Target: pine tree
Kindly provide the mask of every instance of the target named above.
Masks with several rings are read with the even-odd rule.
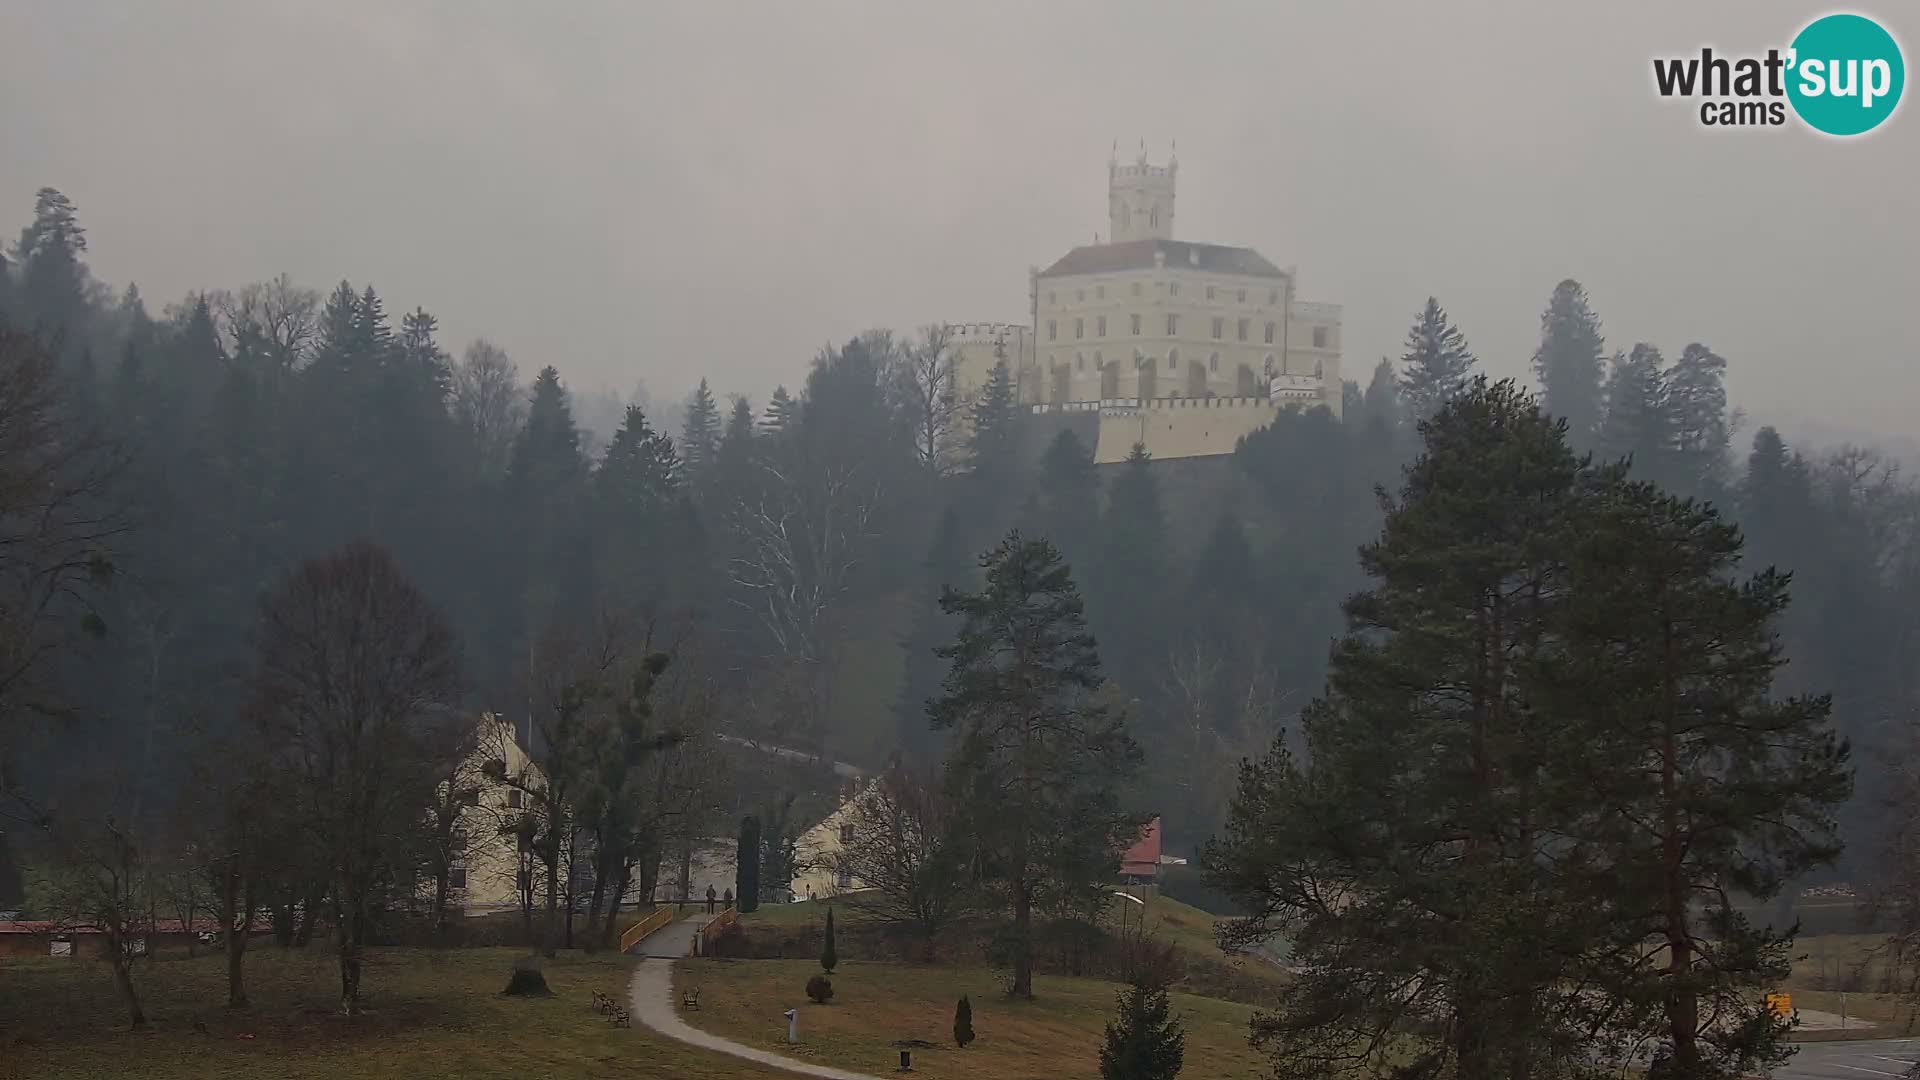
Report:
[[[21,266],[18,293],[13,302],[21,311],[20,323],[46,340],[60,343],[60,359],[72,366],[86,346],[85,333],[90,316],[87,295],[90,276],[82,257],[87,249],[86,231],[79,223],[73,203],[61,192],[50,187],[37,191],[33,221],[23,229],[14,254]]]
[[[1685,494],[1714,498],[1726,489],[1732,428],[1724,382],[1726,361],[1701,343],[1688,344],[1665,380],[1666,410],[1671,426],[1671,447],[1675,488]]]
[[[1015,413],[1015,392],[1011,370],[1004,359],[996,363],[978,399],[969,410],[971,429],[968,442],[970,469],[987,484],[1006,484],[1015,472],[1015,440],[1013,428]]]
[[[1789,974],[1793,931],[1753,927],[1728,899],[1732,893],[1762,901],[1772,898],[1787,878],[1832,861],[1841,849],[1832,812],[1852,794],[1847,750],[1828,725],[1829,701],[1823,697],[1772,698],[1774,674],[1785,663],[1772,628],[1787,603],[1787,576],[1770,569],[1738,582],[1742,540],[1716,510],[1643,483],[1615,483],[1590,500],[1571,549],[1564,699],[1552,702],[1562,722],[1577,718],[1594,732],[1595,760],[1586,775],[1605,808],[1591,829],[1589,853],[1605,855],[1591,882],[1595,913],[1620,918],[1632,963],[1609,991],[1628,1013],[1637,1003],[1658,1001],[1661,1016],[1650,1024],[1668,1039],[1671,1077],[1735,1077],[1770,1068],[1787,1058],[1786,1025],[1770,1017],[1760,997]],[[1662,940],[1665,962],[1648,960],[1638,941]]]
[[[905,669],[895,707],[900,746],[911,754],[935,758],[939,735],[927,723],[928,703],[938,695],[947,666],[938,655],[940,647],[952,641],[960,621],[940,608],[939,598],[946,588],[969,588],[974,584],[975,568],[969,555],[970,545],[957,508],[950,504],[943,510],[920,568],[922,587],[916,594],[927,599],[916,606],[913,623],[905,641]]]
[[[1236,929],[1254,940],[1285,922],[1298,972],[1275,1013],[1256,1017],[1254,1038],[1272,1053],[1277,1074],[1313,1072],[1321,1054],[1389,1044],[1421,1075],[1520,1075],[1579,1045],[1570,1028],[1571,958],[1587,932],[1584,908],[1560,890],[1540,852],[1544,838],[1587,818],[1576,776],[1589,760],[1575,734],[1539,711],[1531,679],[1549,654],[1558,577],[1554,553],[1568,542],[1570,510],[1582,473],[1558,426],[1509,382],[1489,387],[1480,379],[1425,424],[1425,453],[1409,467],[1378,539],[1360,552],[1374,586],[1346,603],[1350,632],[1334,647],[1325,695],[1302,713],[1309,754],[1303,765],[1279,738],[1265,759],[1245,766],[1227,830],[1203,857],[1211,878],[1259,915]],[[1409,1039],[1402,1022],[1417,1014],[1430,1037]],[[1362,1049],[1350,1063],[1381,1065]]]
[[[681,454],[688,475],[702,481],[716,459],[721,430],[720,415],[706,379],[702,378],[686,407],[681,444]]]
[[[1463,334],[1450,322],[1435,298],[1430,297],[1409,332],[1399,383],[1400,397],[1409,419],[1417,421],[1430,417],[1443,405],[1465,390],[1476,361]]]
[[[1180,1020],[1173,1017],[1165,987],[1156,983],[1137,981],[1117,996],[1116,1018],[1106,1025],[1099,1063],[1102,1080],[1173,1080],[1181,1070],[1184,1058],[1184,1028]]]
[[[595,474],[595,480],[603,506],[630,521],[639,521],[662,512],[678,495],[683,467],[670,437],[651,428],[640,406],[628,405],[621,426],[616,432]]]
[[[1574,279],[1565,279],[1557,285],[1541,318],[1541,342],[1533,357],[1533,366],[1542,390],[1543,409],[1567,420],[1570,441],[1577,447],[1588,446],[1597,433],[1603,409],[1602,387],[1605,374],[1604,345],[1600,321],[1592,310],[1583,287]]]
[[[1664,360],[1658,348],[1642,343],[1635,345],[1626,357],[1615,356],[1607,386],[1606,410],[1597,439],[1601,452],[1611,459],[1632,457],[1635,475],[1662,483],[1673,482],[1674,423],[1669,409]]]
[[[957,1001],[953,1026],[954,1039],[957,1046],[963,1049],[975,1039],[972,1021],[972,1011],[969,998],[963,994]]]
[[[1008,889],[1013,923],[1006,941],[1013,997],[1032,998],[1033,910],[1042,899],[1071,904],[1097,892],[1111,876],[1113,853],[1137,836],[1143,819],[1120,811],[1118,787],[1134,775],[1142,758],[1120,715],[1090,697],[1101,686],[1100,662],[1093,638],[1085,631],[1082,604],[1067,567],[1049,543],[1013,534],[980,559],[985,581],[978,592],[945,589],[941,607],[964,620],[954,642],[939,653],[952,664],[941,698],[928,705],[934,727],[954,731],[956,746],[947,763],[948,781],[987,871]]]
[[[1071,429],[1059,431],[1043,454],[1036,479],[1031,521],[1036,534],[1048,538],[1067,558],[1081,558],[1084,564],[1093,554],[1099,527],[1099,481],[1094,471],[1091,453]]]
[[[1398,429],[1403,421],[1398,385],[1392,362],[1383,356],[1375,367],[1362,399],[1364,419],[1367,424],[1380,426],[1389,432]]]
[[[837,955],[835,945],[835,928],[833,907],[829,906],[826,917],[822,950],[820,958],[821,967],[826,974],[832,975],[837,965]]]
[[[1155,655],[1159,639],[1156,629],[1169,576],[1167,527],[1150,453],[1136,443],[1112,484],[1101,530],[1101,549],[1091,591],[1091,608],[1108,651],[1119,671],[1143,671],[1164,658]]]
[[[798,416],[798,403],[793,400],[784,386],[777,386],[773,394],[761,423],[762,430],[769,436],[780,436],[793,430]]]

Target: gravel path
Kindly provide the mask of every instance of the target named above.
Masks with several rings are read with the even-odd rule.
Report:
[[[880,1080],[875,1076],[813,1065],[754,1048],[698,1029],[686,1023],[676,1011],[672,988],[672,960],[648,957],[637,965],[629,986],[630,1005],[633,1017],[648,1028],[677,1041],[802,1075],[843,1080]]]

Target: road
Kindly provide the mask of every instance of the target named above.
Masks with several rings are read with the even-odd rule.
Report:
[[[1772,1075],[1779,1080],[1893,1080],[1904,1076],[1920,1057],[1920,1039],[1885,1039],[1804,1043],[1787,1064],[1773,1071]]]

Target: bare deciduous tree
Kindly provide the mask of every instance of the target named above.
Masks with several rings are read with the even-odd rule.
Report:
[[[503,348],[481,338],[468,345],[461,361],[453,369],[451,409],[457,424],[472,438],[485,476],[504,476],[515,437],[524,422],[528,403],[515,365]]]
[[[843,897],[846,904],[881,920],[910,926],[922,939],[925,959],[932,960],[939,932],[972,908],[975,898],[963,849],[952,834],[954,821],[940,777],[930,772],[896,764],[861,788],[850,802],[843,823],[841,848],[831,859],[835,870],[861,887]]]
[[[945,475],[955,468],[958,434],[955,427],[963,408],[956,380],[956,369],[949,328],[941,324],[930,324],[922,329],[918,340],[902,349],[903,359],[897,369],[897,394],[912,426],[915,453],[924,468],[936,475]]]
[[[812,473],[770,460],[762,463],[763,481],[758,498],[734,507],[733,526],[743,550],[731,561],[731,579],[747,593],[746,603],[772,638],[782,657],[818,662],[826,652],[825,616],[831,604],[843,593],[857,564],[879,492],[860,480],[852,467]]]
[[[213,299],[236,358],[264,360],[282,371],[293,371],[305,358],[317,335],[319,293],[295,285],[285,273],[271,280],[250,284],[233,293],[220,293]]]
[[[147,1020],[132,978],[133,960],[144,953],[153,928],[152,916],[155,900],[152,877],[142,846],[129,826],[110,813],[97,818],[83,810],[68,814],[62,807],[46,811],[31,810],[46,848],[46,858],[35,888],[34,905],[52,914],[60,932],[88,931],[101,936],[116,988],[127,1011],[130,1028],[143,1028]],[[103,791],[93,791],[93,799],[69,800],[77,805],[107,798]]]
[[[118,450],[74,415],[63,398],[53,357],[31,337],[0,326],[0,734],[6,733],[23,714],[56,715],[64,713],[44,675],[52,656],[83,633],[105,630],[96,609],[101,591],[115,573],[114,549],[129,525],[112,495],[124,461]]]
[[[457,711],[460,691],[457,644],[443,619],[382,548],[357,541],[333,555],[308,561],[290,572],[263,602],[252,709],[286,778],[286,797],[298,801],[299,819],[328,864],[339,953],[342,1005],[350,1016],[358,1011],[363,944],[381,885],[405,878],[407,849],[461,724]]]

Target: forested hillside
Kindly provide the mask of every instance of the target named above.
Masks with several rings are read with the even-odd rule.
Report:
[[[938,605],[942,585],[973,586],[978,556],[1013,527],[1051,539],[1080,583],[1110,685],[1146,752],[1135,803],[1163,816],[1170,851],[1192,853],[1224,821],[1235,762],[1260,752],[1322,689],[1344,599],[1365,584],[1356,551],[1381,531],[1380,486],[1393,487],[1417,447],[1416,427],[1477,371],[1469,339],[1436,302],[1415,314],[1404,354],[1347,388],[1346,414],[1284,412],[1228,459],[1093,466],[1087,444],[1017,411],[1004,373],[966,413],[925,391],[943,367],[941,334],[875,331],[793,362],[792,385],[722,400],[704,380],[668,412],[630,406],[602,449],[583,431],[564,356],[508,355],[486,341],[443,342],[433,315],[365,280],[209,282],[204,292],[150,302],[135,285],[95,279],[78,210],[47,188],[3,261],[0,301],[10,365],[35,347],[52,352],[63,420],[26,436],[97,458],[97,535],[52,537],[32,532],[41,493],[0,490],[0,541],[33,553],[9,565],[0,617],[0,728],[22,782],[77,758],[117,760],[148,810],[175,798],[236,718],[261,596],[295,564],[361,538],[382,546],[447,618],[458,637],[468,705],[513,716],[528,711],[528,659],[545,633],[587,611],[625,612],[672,641],[677,675],[704,686],[720,730],[872,766],[939,746],[924,709],[948,667],[932,653],[957,630]],[[1632,327],[1603,327],[1575,281],[1549,288],[1535,368],[1546,408],[1567,420],[1572,445],[1604,459],[1631,457],[1634,475],[1726,508],[1747,534],[1747,563],[1792,571],[1783,692],[1831,693],[1838,728],[1854,742],[1861,782],[1844,820],[1852,857],[1871,850],[1887,755],[1905,753],[1920,695],[1920,495],[1869,446],[1809,456],[1726,400],[1724,359],[1700,342],[1635,342]],[[0,440],[27,432],[0,410]],[[641,355],[631,373],[663,389]],[[0,877],[0,907],[19,885]],[[83,564],[110,551],[111,569]]]

